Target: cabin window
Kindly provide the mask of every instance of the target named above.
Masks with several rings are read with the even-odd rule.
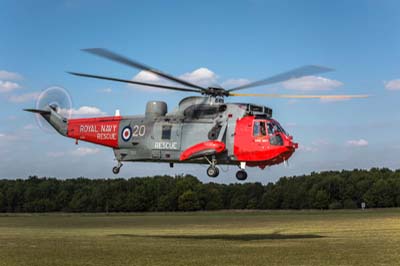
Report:
[[[271,123],[267,123],[268,134],[271,135],[274,133],[274,127]]]
[[[266,123],[263,121],[261,121],[260,124],[260,130],[261,136],[266,136]]]
[[[163,125],[162,128],[162,134],[161,139],[163,140],[167,140],[171,139],[171,132],[172,126],[168,125]]]
[[[258,136],[259,134],[259,122],[257,121],[255,121],[253,127],[253,136]]]
[[[266,136],[266,123],[263,121],[256,121],[254,122],[253,131],[253,136]]]

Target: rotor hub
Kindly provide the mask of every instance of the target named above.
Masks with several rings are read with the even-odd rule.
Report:
[[[209,87],[201,93],[204,95],[205,95],[217,97],[225,97],[229,96],[229,91],[226,90],[222,88],[214,87]]]

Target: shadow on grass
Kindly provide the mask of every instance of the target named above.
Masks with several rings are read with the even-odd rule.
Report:
[[[145,235],[123,234],[118,234],[108,235],[114,237],[138,237],[153,238],[174,239],[178,239],[201,240],[216,240],[239,241],[243,241],[266,240],[274,240],[297,239],[308,239],[323,238],[324,236],[312,234],[288,234],[273,233],[269,234],[240,234],[236,235],[224,234],[199,235]]]

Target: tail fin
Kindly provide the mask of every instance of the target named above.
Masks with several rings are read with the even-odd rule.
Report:
[[[62,135],[65,136],[67,135],[68,121],[68,119],[62,116],[58,113],[50,106],[46,110],[38,109],[24,109],[24,111],[40,114],[54,129]]]
[[[51,112],[48,110],[32,109],[22,109],[25,111],[34,113],[38,113],[42,115],[46,114],[50,114]]]

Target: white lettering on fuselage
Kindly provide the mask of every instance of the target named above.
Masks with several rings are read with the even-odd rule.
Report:
[[[161,149],[174,150],[178,149],[177,146],[177,142],[155,142],[155,149]]]
[[[117,134],[115,133],[98,133],[97,135],[97,139],[102,140],[116,140],[117,138]]]
[[[90,125],[80,125],[79,129],[80,133],[96,133],[96,138],[99,140],[117,140],[117,125],[112,125],[108,124],[102,125],[88,124]]]
[[[116,127],[118,126],[115,125],[101,125],[101,132],[114,132],[116,131]]]
[[[96,125],[80,125],[80,133],[85,133],[89,132],[92,133],[96,133],[98,132],[97,127]]]

